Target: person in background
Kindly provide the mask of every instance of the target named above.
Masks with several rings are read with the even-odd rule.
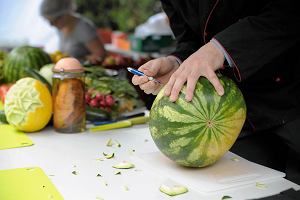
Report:
[[[193,1],[171,0],[161,0],[163,7],[169,18],[171,28],[177,40],[177,47],[174,53],[166,57],[154,59],[138,68],[147,75],[155,78],[164,84],[161,85],[144,77],[134,76],[132,80],[133,84],[137,85],[148,94],[157,94],[161,87],[165,84],[165,95],[170,97],[170,101],[176,101],[183,85],[187,85],[185,101],[192,101],[196,81],[202,76],[209,80],[219,95],[224,95],[224,90],[216,74],[217,70],[235,80],[243,94],[247,105],[247,119],[240,136],[232,148],[231,151],[245,158],[260,164],[285,172],[287,179],[300,184],[300,59],[299,55],[300,37],[300,25],[299,0],[273,0],[253,1],[243,0],[237,1],[205,0]]]
[[[102,61],[106,54],[103,43],[97,34],[96,28],[92,22],[75,12],[75,4],[70,0],[43,0],[40,9],[42,16],[48,20],[50,24],[58,29],[59,37],[59,42],[60,51],[78,59],[83,62],[84,61],[88,61],[93,64],[95,64]]]

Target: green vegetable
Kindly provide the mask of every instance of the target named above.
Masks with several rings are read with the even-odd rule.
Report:
[[[89,121],[99,121],[104,120],[102,121],[109,120],[109,118],[106,113],[105,113],[99,109],[92,108],[88,106],[86,108],[86,119]]]
[[[125,185],[123,187],[124,191],[129,191],[129,187]]]
[[[106,159],[110,159],[114,157],[114,153],[110,154],[107,154],[103,152],[103,154]]]
[[[116,146],[120,148],[121,146],[121,145],[116,139],[116,144],[117,142]]]
[[[106,146],[110,147],[114,144],[113,143],[112,139],[110,139],[106,142]]]
[[[239,162],[239,159],[236,157],[232,157],[231,160],[237,162]]]
[[[188,193],[188,189],[187,188],[183,186],[177,185],[170,187],[166,185],[161,185],[159,189],[162,192],[170,196],[174,196],[186,193],[187,191]]]
[[[104,180],[102,180],[102,182],[104,186],[108,186],[108,183]]]
[[[8,123],[4,112],[3,110],[0,110],[0,124],[7,124]]]
[[[223,196],[221,200],[225,200],[233,198],[230,196]]]
[[[73,176],[74,175],[78,175],[78,172],[76,171],[72,171]]]
[[[26,72],[28,76],[29,76],[40,81],[45,84],[48,88],[51,93],[52,91],[52,87],[50,83],[42,76],[40,75],[38,71],[29,67],[24,67],[24,72]]]
[[[91,67],[84,67],[85,72],[86,72],[89,77],[98,77],[107,76],[107,74],[105,70],[106,69],[100,66],[93,66]]]
[[[113,166],[114,168],[119,169],[128,169],[133,168],[136,166],[134,164],[124,161],[122,162],[117,164]]]
[[[116,78],[117,77],[107,77],[109,76],[99,77],[95,78],[95,77],[91,75],[88,75],[86,83],[88,87],[88,88],[92,88],[96,90],[102,94],[109,94],[112,92],[115,97],[124,97],[122,96],[138,97],[138,95],[136,91],[129,81]]]
[[[266,189],[267,187],[267,185],[263,183],[257,182],[256,183],[256,188],[261,189]]]
[[[185,101],[185,95],[186,85],[181,91],[179,98],[175,103],[171,102],[168,97],[164,96],[164,90],[161,90],[154,102],[151,109],[149,123],[151,135],[155,143],[162,153],[180,165],[191,167],[203,167],[212,164],[222,157],[232,146],[239,134],[243,126],[246,116],[246,105],[242,94],[233,81],[221,75],[219,79],[224,88],[225,92],[223,96],[219,96],[210,82],[206,78],[201,77],[198,82],[195,89],[193,100],[190,102]]]
[[[53,73],[52,69],[54,66],[55,65],[51,63],[51,64],[44,65],[39,71],[39,74],[47,80],[50,84],[51,86],[52,84],[52,77]]]
[[[114,175],[121,175],[121,171],[116,171],[115,170]]]
[[[87,108],[92,108],[94,112],[98,112],[102,114],[106,117],[110,119],[115,119],[120,117],[121,113],[127,112],[131,112],[135,108],[144,106],[143,101],[139,98],[137,92],[129,80],[124,80],[110,74],[106,73],[106,69],[96,66],[97,67],[93,67],[85,68],[86,74],[85,82],[87,91],[86,98]],[[88,116],[86,120],[93,121],[97,121],[93,119],[90,120]]]

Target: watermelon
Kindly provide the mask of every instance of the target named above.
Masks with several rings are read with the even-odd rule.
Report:
[[[192,101],[188,103],[185,99],[185,94],[186,86],[184,86],[176,102],[171,102],[168,97],[164,96],[164,89],[161,90],[153,103],[150,113],[150,120],[149,125],[152,138],[159,149],[163,154],[172,160],[181,165],[189,167],[202,167],[210,165],[214,163],[219,159],[231,148],[238,136],[244,124],[246,116],[246,105],[243,96],[241,92],[233,81],[225,76],[219,75],[220,81],[224,88],[225,93],[223,96],[219,96],[210,82],[206,78],[202,77],[197,82]]]
[[[36,47],[26,46],[22,46],[20,47],[14,48],[8,55],[5,61],[3,72],[5,81],[8,82],[14,82],[19,79],[27,76],[26,72],[24,71],[24,67],[28,67],[37,70],[38,72],[40,68],[46,64],[51,63],[51,59],[49,55],[41,49]]]
[[[4,51],[0,51],[0,80],[1,82],[4,77],[3,76],[3,71],[4,61],[7,55],[8,54]]]
[[[0,82],[1,84],[3,77],[4,79],[3,71],[4,65],[4,61],[2,60],[0,60]]]

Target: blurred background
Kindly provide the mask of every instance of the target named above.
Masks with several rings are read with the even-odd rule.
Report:
[[[0,0],[0,49],[10,49],[16,46],[25,45],[30,45],[42,47],[49,53],[58,49],[58,39],[55,28],[50,25],[40,14],[40,6],[43,0]],[[73,0],[77,5],[76,11],[91,20],[99,28],[99,32],[102,29],[106,30],[119,31],[130,33],[134,32],[135,28],[146,21],[151,15],[161,12],[161,7],[159,1],[151,0],[108,0],[104,1],[92,0]]]
[[[108,0],[102,1],[92,0],[0,0],[0,96],[3,104],[8,89],[19,79],[29,76],[39,79],[36,74],[40,75],[52,85],[52,69],[59,60],[66,57],[76,57],[85,68],[86,76],[86,98],[87,106],[95,111],[111,116],[116,115],[133,110],[144,105],[149,109],[155,96],[145,94],[139,87],[131,85],[131,79],[133,75],[126,70],[127,67],[138,68],[149,60],[169,54],[175,48],[175,41],[167,17],[163,11],[160,2],[155,0]],[[95,96],[107,96],[111,99],[107,105],[95,100]]]

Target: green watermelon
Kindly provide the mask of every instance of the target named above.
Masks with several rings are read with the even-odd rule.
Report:
[[[185,94],[186,86],[184,86],[176,102],[170,102],[168,97],[164,96],[164,88],[160,91],[153,104],[150,113],[150,120],[149,125],[152,138],[157,146],[163,154],[172,160],[181,165],[189,167],[203,167],[214,163],[224,155],[231,147],[237,138],[244,124],[246,116],[246,105],[243,96],[241,92],[232,80],[219,74],[220,81],[224,88],[225,93],[223,96],[219,96],[210,82],[202,76],[197,83],[192,101],[188,103],[185,99]]]
[[[26,72],[24,71],[24,67],[28,67],[39,71],[40,68],[46,64],[51,63],[51,59],[49,55],[41,49],[36,47],[26,46],[22,46],[14,49],[9,53],[5,61],[3,72],[5,81],[8,82],[14,82],[19,79],[24,77],[27,76]]]
[[[4,77],[3,72],[4,65],[4,61],[7,55],[8,54],[4,51],[0,51],[0,83]]]

